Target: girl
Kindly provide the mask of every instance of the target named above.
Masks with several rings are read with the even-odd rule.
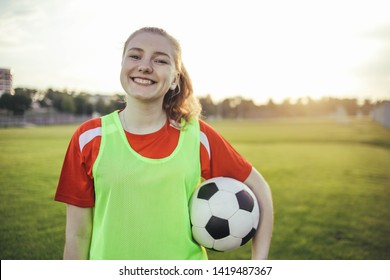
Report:
[[[273,209],[270,189],[260,173],[240,155],[212,128],[199,118],[201,108],[193,93],[191,81],[181,59],[181,50],[178,41],[162,29],[146,27],[136,31],[129,37],[124,46],[120,76],[121,84],[127,95],[126,109],[88,121],[80,126],[72,137],[64,162],[55,199],[67,204],[67,214],[64,259],[207,259],[206,250],[193,241],[188,211],[188,200],[201,179],[206,179],[219,176],[232,177],[245,183],[253,190],[259,202],[261,213],[259,228],[253,240],[252,259],[267,259],[273,227]]]

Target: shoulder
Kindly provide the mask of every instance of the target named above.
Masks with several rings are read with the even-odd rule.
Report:
[[[215,141],[217,141],[223,138],[221,134],[217,131],[209,124],[205,121],[201,119],[199,119],[199,122],[201,135],[205,135],[203,136],[206,137],[210,140]]]
[[[220,133],[215,130],[212,126],[205,121],[201,119],[199,119],[200,133],[200,140],[201,144],[205,147],[211,159],[211,151],[216,149],[214,148],[217,147],[221,147],[221,144],[225,146],[225,142],[226,142]]]
[[[90,119],[81,124],[80,124],[75,133],[75,134],[80,135],[86,132],[96,128],[101,128],[101,118],[99,117],[97,118]]]
[[[199,119],[199,122],[200,130],[205,133],[212,133],[216,132],[214,128],[204,120],[203,119]]]
[[[93,118],[81,124],[76,130],[72,138],[72,140],[79,148],[81,152],[86,144],[87,144],[97,137],[101,137],[101,118]]]

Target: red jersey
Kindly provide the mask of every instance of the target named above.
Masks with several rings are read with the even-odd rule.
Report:
[[[93,207],[95,203],[94,186],[93,166],[99,152],[101,137],[101,118],[94,118],[80,125],[72,137],[66,153],[57,189],[55,196],[55,200],[82,207]],[[200,146],[201,174],[202,178],[207,179],[221,176],[234,178],[243,182],[249,175],[252,168],[251,164],[247,161],[216,131],[204,121],[200,120]],[[180,134],[180,130],[167,122],[161,129],[153,133],[144,135],[133,134],[125,131],[129,143],[134,150],[143,156],[155,159],[167,157],[173,152],[177,145]]]

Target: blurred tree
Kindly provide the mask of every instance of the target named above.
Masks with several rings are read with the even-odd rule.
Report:
[[[206,117],[214,116],[224,118],[261,118],[284,117],[315,116],[323,116],[333,114],[339,108],[344,108],[349,115],[369,115],[376,104],[367,99],[360,105],[357,99],[343,99],[332,97],[324,97],[319,100],[315,100],[310,97],[300,97],[294,104],[289,97],[281,103],[275,103],[271,97],[265,105],[257,105],[250,99],[246,99],[240,96],[232,97],[227,98],[218,103],[213,102],[211,95],[209,94],[198,99],[203,109],[202,114]],[[0,108],[15,115],[23,115],[31,106],[33,101],[38,103],[41,107],[51,107],[59,112],[76,114],[81,115],[90,115],[95,111],[103,115],[111,112],[115,110],[123,109],[126,105],[124,95],[118,94],[112,96],[111,100],[107,101],[102,98],[98,98],[96,103],[92,104],[90,94],[83,92],[79,93],[69,92],[66,89],[62,91],[54,90],[50,88],[45,91],[38,91],[34,89],[22,88],[16,88],[13,95],[4,93],[0,98]]]
[[[212,101],[211,95],[207,95],[207,96],[199,98],[199,101],[202,107],[202,115],[206,117],[212,117],[212,116],[216,117],[218,113],[216,104],[214,104],[213,99]]]
[[[13,110],[13,96],[9,93],[4,93],[0,98],[0,109],[4,109],[8,111],[8,112],[12,112]]]
[[[282,103],[278,106],[278,110],[277,111],[279,116],[286,117],[291,117],[296,115],[295,113],[294,106],[291,102],[291,99],[289,98],[285,98]]]
[[[357,99],[342,99],[340,100],[339,101],[340,105],[342,105],[346,110],[347,111],[348,115],[356,115],[358,111],[358,104]]]
[[[252,118],[256,117],[256,111],[258,110],[258,106],[255,105],[252,99],[241,99],[238,105],[238,117],[241,118]]]
[[[227,98],[218,104],[218,108],[219,116],[223,118],[236,118],[237,116],[237,109],[236,100],[233,99],[235,98]]]
[[[93,106],[90,102],[90,95],[82,92],[74,97],[75,109],[75,114],[80,115],[91,115],[93,112]]]
[[[75,113],[76,109],[75,100],[73,96],[69,94],[66,90],[62,92],[63,91],[52,90],[54,89],[49,88],[46,92],[43,101],[40,103],[45,106],[52,107],[58,111],[58,112],[67,113]]]
[[[58,91],[52,90],[54,89],[49,88],[46,92],[44,100],[44,104],[45,104],[50,107],[52,107],[59,111],[62,111],[61,103],[62,103],[63,96],[64,94]]]
[[[76,107],[74,98],[72,98],[72,96],[66,94],[62,94],[60,100],[60,106],[59,110],[60,112],[69,113],[75,113],[76,111]]]
[[[365,101],[364,99],[364,102],[362,106],[360,106],[360,110],[363,115],[368,115],[370,114],[372,109],[373,109],[373,105],[370,100],[366,99]]]
[[[32,102],[32,98],[37,91],[32,89],[22,88],[15,88],[14,93],[13,95],[9,94],[3,94],[0,99],[0,107],[12,112],[15,115],[24,115],[25,111],[29,109],[31,106]]]
[[[108,109],[109,107],[101,97],[99,98],[98,98],[95,104],[94,109],[97,112],[101,115],[104,115],[109,113]]]

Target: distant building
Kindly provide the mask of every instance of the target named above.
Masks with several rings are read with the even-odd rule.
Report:
[[[5,93],[11,94],[13,93],[12,80],[12,76],[11,69],[1,68],[0,69],[0,96],[4,94]]]
[[[380,104],[380,105],[373,109],[372,113],[371,114],[374,120],[378,122],[384,126],[388,128],[390,128],[390,101],[385,101]]]
[[[347,111],[344,106],[340,105],[338,105],[336,110],[335,115],[336,122],[343,124],[349,124],[349,117]]]

